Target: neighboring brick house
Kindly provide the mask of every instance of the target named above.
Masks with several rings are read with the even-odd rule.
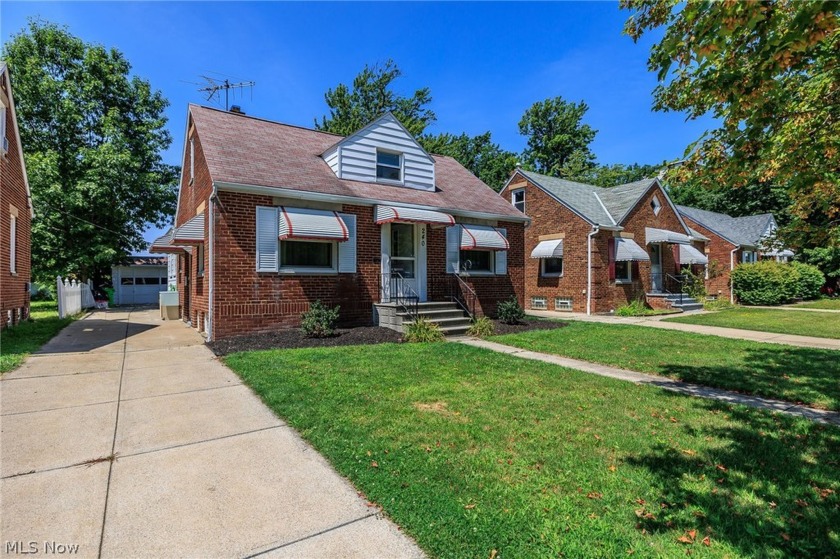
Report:
[[[7,65],[0,60],[0,147],[0,275],[0,327],[12,326],[29,317],[29,306],[31,274],[31,222],[34,214],[15,111],[15,107]]]
[[[793,252],[782,247],[771,247],[777,226],[774,216],[770,213],[740,217],[732,217],[728,215],[685,206],[677,206],[678,211],[689,226],[709,238],[707,249],[709,259],[708,274],[706,281],[707,294],[714,297],[727,296],[733,304],[735,300],[730,280],[730,273],[739,263],[751,263],[763,258],[786,262],[793,256]]]
[[[429,155],[391,114],[386,114],[353,135],[345,137],[195,105],[189,105],[182,175],[174,231],[154,241],[151,251],[178,254],[178,288],[183,318],[213,339],[299,326],[300,316],[316,300],[341,307],[340,322],[345,325],[392,324],[396,306],[405,309],[418,300],[425,313],[451,316],[453,309],[430,304],[455,301],[479,315],[495,313],[497,303],[514,295],[523,303],[524,226],[529,220],[452,158]]]
[[[500,194],[532,219],[525,233],[525,285],[526,307],[533,309],[560,310],[593,313],[607,313],[636,299],[645,300],[651,307],[664,308],[673,305],[671,294],[680,292],[679,279],[682,267],[689,265],[703,266],[707,261],[703,251],[704,239],[692,235],[665,191],[655,178],[607,188],[578,183],[517,169]]]

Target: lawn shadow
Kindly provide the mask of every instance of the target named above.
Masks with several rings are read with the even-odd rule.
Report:
[[[648,453],[628,458],[627,463],[646,469],[656,479],[652,485],[660,492],[661,503],[647,515],[640,515],[639,527],[651,532],[667,530],[697,530],[697,541],[708,534],[712,541],[724,541],[749,556],[762,557],[787,556],[840,557],[840,542],[837,531],[840,524],[840,429],[788,417],[710,401],[697,402],[711,414],[721,414],[720,420],[681,428],[686,434],[718,442],[702,452],[659,443]]]
[[[830,410],[840,411],[840,355],[837,351],[781,346],[744,349],[746,365],[726,366],[696,365],[689,363],[667,363],[662,365],[659,374],[688,382],[789,401]]]

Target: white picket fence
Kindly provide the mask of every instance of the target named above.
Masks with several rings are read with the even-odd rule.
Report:
[[[77,282],[76,280],[62,280],[61,276],[57,276],[57,292],[58,310],[60,318],[73,315],[79,313],[82,309],[93,308],[95,304],[92,290],[92,286],[88,283]]]

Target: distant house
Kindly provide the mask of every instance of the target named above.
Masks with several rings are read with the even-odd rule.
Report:
[[[677,211],[667,193],[655,178],[607,188],[603,188],[517,169],[501,192],[502,197],[533,220],[525,232],[525,294],[527,308],[592,313],[607,313],[635,300],[641,300],[656,308],[680,306],[685,309],[699,308],[697,302],[679,296],[682,292],[682,268],[696,265],[701,271],[707,260],[704,251],[705,238],[692,232]]]
[[[14,99],[7,65],[0,60],[0,185],[0,272],[2,276],[0,294],[0,327],[12,326],[29,316],[31,269],[31,223],[34,213],[16,116]]]
[[[469,315],[495,314],[497,303],[514,295],[522,302],[524,276],[522,271],[524,227],[528,219],[452,158],[428,154],[392,115],[387,114],[347,137],[340,136],[191,104],[188,111],[182,176],[173,231],[154,242],[151,251],[178,255],[177,282],[183,318],[213,339],[298,326],[301,314],[316,300],[340,307],[340,321],[346,325],[379,324],[400,330],[406,320],[420,313],[438,322],[446,333],[466,330]]]
[[[158,304],[159,292],[168,290],[168,257],[144,256],[132,256],[122,265],[112,267],[112,279],[114,291],[114,304],[119,305],[143,305]]]
[[[708,294],[714,296],[727,296],[734,303],[734,294],[731,288],[730,273],[737,264],[754,262],[760,259],[772,259],[785,262],[795,255],[792,251],[782,248],[769,248],[778,225],[771,213],[739,217],[732,217],[728,215],[685,206],[677,206],[678,210],[686,222],[693,228],[709,238],[707,249],[710,261],[709,274],[706,284]]]

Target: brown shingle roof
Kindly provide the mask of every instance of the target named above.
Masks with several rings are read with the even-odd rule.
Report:
[[[282,188],[338,196],[343,196],[385,201],[397,204],[413,204],[448,210],[457,214],[459,210],[467,212],[481,212],[519,220],[528,219],[451,157],[434,155],[437,192],[431,192],[402,187],[339,179],[319,155],[338,140],[340,136],[190,104],[190,110],[213,181],[255,186]]]

